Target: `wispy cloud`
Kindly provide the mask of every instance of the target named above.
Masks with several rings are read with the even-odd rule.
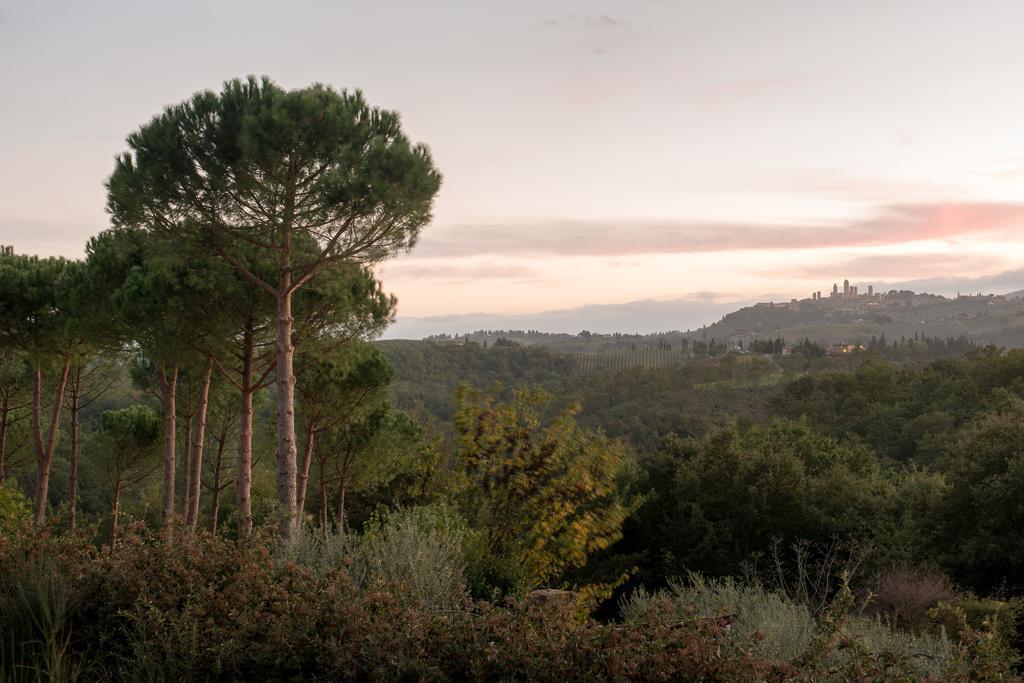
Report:
[[[405,261],[400,261],[388,266],[389,277],[397,277],[431,280],[442,282],[460,282],[499,279],[533,280],[539,276],[536,270],[525,266],[506,264],[482,264],[470,265],[448,264],[427,264]]]
[[[628,29],[631,25],[629,21],[623,18],[604,13],[597,15],[589,15],[567,14],[546,19],[541,25],[552,28],[580,28],[601,30],[618,29]]]
[[[711,82],[699,87],[697,91],[704,102],[709,102],[705,98],[710,98],[714,103],[721,100],[730,101],[765,95],[777,95],[781,92],[799,90],[828,83],[832,75],[820,73],[791,73],[787,74],[766,74],[744,78]]]
[[[1006,259],[992,255],[947,253],[918,253],[906,254],[857,255],[821,263],[798,265],[792,268],[792,273],[809,277],[834,278],[837,273],[846,274],[859,278],[898,278],[902,279],[936,277],[948,274],[991,272],[1007,265]]]
[[[941,240],[985,233],[1004,233],[1024,227],[1024,203],[953,202],[945,203],[889,205],[878,209],[874,216],[863,220],[829,221],[815,225],[797,224],[761,224],[679,221],[597,221],[555,220],[530,223],[454,226],[433,229],[425,234],[415,253],[419,257],[461,257],[488,254],[523,257],[548,256],[601,256],[620,257],[639,254],[696,253],[741,250],[804,249],[890,245],[925,240]]]
[[[955,188],[947,184],[919,180],[907,180],[885,177],[860,175],[834,168],[820,167],[803,169],[771,176],[751,177],[744,182],[744,186],[753,190],[797,196],[807,196],[862,201],[882,205],[918,202],[924,203],[955,194]]]

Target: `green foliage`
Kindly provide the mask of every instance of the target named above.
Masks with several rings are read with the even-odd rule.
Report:
[[[119,410],[107,411],[100,418],[100,429],[102,433],[110,438],[115,446],[121,450],[130,451],[144,449],[151,447],[161,435],[162,423],[159,415],[146,405],[134,405]]]
[[[226,331],[219,327],[222,319],[215,314],[215,305],[219,302],[218,293],[229,289],[230,271],[177,241],[170,240],[163,236],[138,230],[122,229],[105,231],[89,240],[82,297],[100,309],[94,314],[92,336],[110,345],[135,345],[159,366],[182,363],[202,346],[211,347]]]
[[[134,405],[122,409],[107,411],[101,415],[96,446],[100,460],[104,465],[108,482],[113,489],[113,508],[111,512],[111,538],[115,543],[119,533],[120,507],[124,488],[138,483],[147,477],[159,464],[156,457],[163,430],[163,420],[153,409],[143,405]]]
[[[887,676],[897,680],[920,680],[930,676],[940,676],[958,667],[955,644],[941,635],[911,635],[893,629],[875,620],[852,615],[852,595],[841,593],[826,613],[817,620],[806,606],[756,585],[743,584],[731,579],[710,579],[692,574],[686,582],[673,582],[668,590],[655,593],[637,591],[623,601],[623,612],[628,622],[635,622],[651,611],[667,609],[679,617],[725,618],[730,624],[728,638],[734,642],[749,642],[758,656],[787,662],[806,675],[821,676],[828,680],[872,680]]]
[[[969,595],[941,603],[930,611],[931,618],[947,632],[956,636],[960,644],[955,653],[955,659],[959,669],[958,673],[962,679],[992,681],[1005,680],[1006,669],[1015,668],[1019,670],[1022,655],[1014,647],[1020,643],[1021,618],[1024,613],[1024,603],[1019,599],[1006,602],[988,599],[978,599]]]
[[[1024,486],[1024,401],[1015,400],[1005,408],[982,416],[962,431],[950,446],[947,461],[949,490],[941,504],[937,538],[943,551],[942,559],[971,585],[986,588],[1003,587],[1017,594],[1024,589],[1024,549],[1017,539],[1024,522],[1024,509],[1021,505],[1021,492]]]
[[[922,367],[902,367],[889,362],[870,360],[858,366],[853,373],[827,372],[818,377],[805,376],[788,382],[775,400],[774,407],[783,414],[792,417],[806,416],[817,428],[839,437],[856,437],[872,447],[880,456],[930,465],[941,457],[943,446],[962,427],[980,413],[1004,403],[1008,397],[1024,397],[1024,350],[1016,349],[1007,351],[988,347],[972,351],[961,358],[943,359]]]
[[[0,533],[28,521],[31,517],[31,510],[28,499],[21,491],[10,486],[0,486]]]
[[[0,346],[7,350],[13,348],[20,349],[34,358],[36,363],[48,354],[66,353],[72,344],[73,313],[69,306],[70,284],[82,264],[59,258],[44,258],[4,253],[0,255]]]
[[[367,407],[380,404],[383,398],[382,391],[392,379],[393,373],[383,355],[371,345],[365,343],[353,344],[344,344],[337,342],[322,351],[315,348],[306,351],[308,355],[301,358],[297,392],[304,423],[315,431],[328,429],[346,420],[348,412],[363,412]]]
[[[456,608],[467,600],[466,585],[466,558],[474,536],[455,510],[445,505],[400,508],[393,511],[379,510],[367,523],[362,534],[319,530],[306,526],[294,545],[282,550],[283,557],[297,562],[321,575],[343,568],[362,589],[381,589],[390,586],[399,586],[404,596],[415,600],[421,608],[429,610]]]
[[[501,404],[467,388],[462,390],[456,424],[460,460],[464,465],[469,484],[464,505],[473,527],[481,532],[493,569],[507,574],[488,578],[503,588],[534,587],[560,577],[567,569],[583,566],[592,554],[606,549],[621,538],[621,526],[639,501],[626,490],[632,470],[632,457],[624,445],[581,427],[574,420],[576,409],[570,409],[545,424],[536,409],[550,398],[537,392],[518,391],[512,403]]]
[[[676,464],[673,484],[664,494],[672,503],[672,514],[662,522],[661,547],[676,559],[675,574],[697,569],[715,575],[730,574],[754,553],[768,554],[773,538],[826,544],[836,537],[868,542],[891,530],[897,488],[866,449],[845,446],[799,422],[777,422],[768,428],[756,427],[743,432],[730,428],[700,440],[668,438],[663,449]]]
[[[245,232],[251,240],[272,242],[278,230],[291,230],[292,226],[280,224],[252,209],[274,190],[267,176],[290,180],[302,189],[303,223],[324,227],[356,219],[366,224],[332,245],[331,252],[352,252],[363,227],[384,228],[388,221],[374,221],[375,215],[393,217],[387,232],[359,249],[371,249],[369,261],[411,244],[428,217],[440,180],[425,146],[411,144],[401,131],[398,114],[370,108],[361,93],[338,92],[321,84],[287,92],[268,78],[227,81],[220,93],[202,92],[157,116],[129,137],[131,152],[121,157],[109,183],[108,205],[117,224],[135,224],[154,220],[190,219],[198,229],[215,231],[227,227]],[[212,217],[205,209],[213,199],[222,203],[223,213]]]
[[[689,614],[706,618],[728,615],[731,622],[730,636],[741,642],[755,642],[755,652],[773,659],[794,660],[805,651],[817,628],[815,619],[806,605],[790,602],[780,595],[757,586],[743,584],[733,579],[709,579],[697,574],[691,574],[687,581],[671,581],[667,590],[652,593],[642,589],[632,592],[622,602],[622,613],[627,622],[635,622],[650,610],[668,607],[681,618]]]
[[[77,679],[79,673],[71,656],[70,647],[72,634],[69,615],[71,599],[68,582],[53,565],[44,560],[29,565],[17,575],[9,588],[0,613],[0,677],[8,681],[60,681]]]
[[[455,510],[444,505],[433,506],[401,509],[391,512],[380,512],[367,523],[358,541],[349,568],[350,575],[360,586],[369,587],[385,585],[399,586],[411,596],[418,598],[427,609],[452,609],[466,601],[466,551],[473,543],[473,533]]]
[[[496,396],[503,401],[512,400],[516,389],[541,388],[556,397],[543,409],[547,417],[577,402],[581,408],[578,418],[583,425],[626,440],[640,451],[655,451],[662,436],[670,432],[699,437],[737,419],[762,420],[768,412],[766,404],[771,388],[767,381],[778,370],[771,361],[760,357],[736,354],[716,359],[695,358],[674,366],[586,372],[579,371],[572,356],[554,352],[540,346],[500,346],[488,349],[474,343],[390,340],[377,343],[396,372],[390,397],[397,407],[416,416],[422,422],[449,430],[456,412],[457,388],[462,384],[490,388],[500,384]]]

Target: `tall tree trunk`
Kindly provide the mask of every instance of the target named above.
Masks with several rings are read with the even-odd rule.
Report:
[[[254,320],[250,317],[247,321],[243,336],[243,362],[241,378],[241,404],[240,408],[238,458],[236,477],[236,495],[238,522],[238,538],[245,538],[252,531],[251,486],[252,457],[253,404],[254,340]]]
[[[183,480],[182,493],[182,501],[181,516],[182,522],[186,520],[190,504],[191,487],[190,482],[191,470],[190,465],[193,422],[194,416],[191,412],[185,415],[185,423],[183,432],[182,471]]]
[[[201,476],[210,388],[212,380],[213,365],[211,359],[201,383],[199,401],[197,408],[195,428],[192,442],[191,463],[191,471],[189,479],[190,492],[189,499],[189,507],[186,514],[186,522],[194,531],[198,521]]]
[[[300,521],[303,519],[305,502],[306,498],[309,475],[316,432],[313,425],[309,425],[306,430],[306,442],[297,487],[297,498],[296,502],[297,512],[297,516]]]
[[[53,410],[45,445],[42,436],[41,413],[41,368],[37,362],[33,375],[33,428],[37,459],[37,477],[34,506],[33,522],[36,527],[41,526],[45,520],[49,481],[63,405],[70,364],[70,359],[65,359],[58,382]]]
[[[77,515],[78,483],[79,448],[79,426],[80,384],[81,377],[80,368],[76,368],[76,375],[71,389],[70,414],[70,476],[69,507],[69,525],[72,530],[76,527]]]
[[[119,477],[115,482],[113,503],[111,519],[111,548],[114,548],[119,537],[120,525],[120,509],[121,481]]]
[[[277,303],[277,328],[276,351],[277,398],[277,488],[279,511],[279,537],[288,544],[293,541],[296,528],[296,499],[297,449],[296,444],[293,358],[294,350],[292,335],[293,329],[291,279],[291,267],[286,256],[282,261]]]
[[[173,533],[175,510],[176,412],[176,396],[178,367],[176,364],[169,373],[164,369],[159,370],[159,375],[164,413],[164,465],[163,488],[163,529],[165,538],[169,541],[173,538]]]

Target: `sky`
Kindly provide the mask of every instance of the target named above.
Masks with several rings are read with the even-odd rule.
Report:
[[[126,135],[164,107],[233,77],[265,73],[287,88],[318,82],[363,91],[372,104],[399,111],[409,137],[428,144],[445,179],[431,221],[414,250],[381,266],[379,276],[400,301],[398,331],[452,331],[481,321],[527,321],[571,310],[570,330],[587,323],[586,312],[619,310],[624,304],[659,313],[634,327],[687,328],[747,301],[804,297],[848,277],[854,285],[917,281],[942,294],[984,285],[1024,289],[1024,2],[790,0],[744,1],[378,0],[374,2],[62,2],[2,0],[0,10],[0,241],[22,252],[79,257],[89,236],[107,227],[104,184]]]

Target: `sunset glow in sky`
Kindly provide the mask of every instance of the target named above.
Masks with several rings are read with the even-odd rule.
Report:
[[[361,88],[375,105],[398,110],[411,137],[429,144],[445,179],[432,223],[413,252],[385,265],[380,273],[405,318],[478,312],[513,314],[651,299],[734,301],[807,295],[845,277],[856,283],[973,278],[1024,269],[1024,2],[742,1],[485,1],[65,3],[16,0],[0,6],[0,151],[0,240],[23,252],[80,256],[87,237],[107,227],[104,184],[127,134],[167,104],[236,76],[266,73],[288,88],[321,81],[339,88]]]

